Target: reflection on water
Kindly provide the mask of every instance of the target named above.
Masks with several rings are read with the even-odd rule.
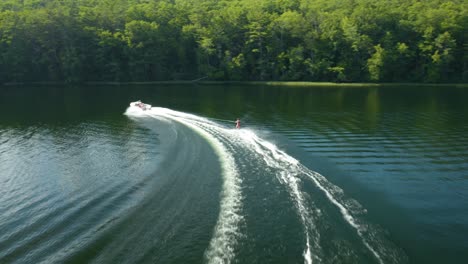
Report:
[[[214,159],[204,144],[182,144],[194,139],[190,131],[178,131],[179,148],[168,154],[161,139],[175,131],[164,123],[132,121],[123,115],[129,102],[138,100],[180,111],[217,119],[225,127],[233,126],[236,118],[241,117],[243,126],[269,138],[312,170],[317,171],[365,208],[370,222],[380,226],[389,233],[389,239],[406,252],[412,263],[460,263],[468,260],[468,175],[468,139],[465,135],[468,128],[468,89],[452,87],[306,88],[243,86],[214,86],[202,86],[22,87],[0,87],[0,223],[0,262],[53,260],[45,258],[52,252],[62,250],[56,261],[66,259],[78,263],[84,260],[118,260],[119,253],[108,248],[115,230],[143,235],[146,252],[166,252],[169,248],[178,248],[180,252],[164,256],[167,261],[183,263],[180,251],[193,262],[200,262],[204,251],[208,246],[217,208],[216,192],[199,197],[200,207],[189,213],[180,212],[194,196],[185,196],[186,200],[176,202],[178,197],[154,191],[155,186],[166,186],[160,190],[188,191],[181,183],[193,178],[165,180],[156,171],[164,154],[179,157],[181,148],[190,153],[202,153]],[[221,188],[215,180],[220,168],[216,166],[202,167],[194,154],[193,158],[185,157],[188,164],[194,164],[200,171],[186,174],[198,177],[212,189]],[[156,212],[173,220],[183,213],[194,217],[207,216],[198,229],[186,222],[170,225],[148,212]],[[174,241],[178,230],[194,230],[201,242],[197,245],[187,245],[181,242],[163,242],[153,240],[159,236]],[[240,250],[239,260],[254,261],[254,255],[267,257],[274,252],[259,253],[261,242],[245,239],[256,251]],[[289,246],[283,246],[294,261],[302,261],[302,248],[291,240]],[[142,222],[149,226],[153,223],[175,233],[152,232],[138,227]],[[297,226],[271,226],[290,236]],[[152,262],[155,256],[142,254],[126,258]],[[167,167],[174,171],[172,175],[184,175],[184,166]],[[252,208],[261,208],[253,202],[244,201],[246,213]],[[262,174],[245,162],[245,166],[254,172],[251,177]],[[278,263],[288,260],[287,253],[283,259],[270,259]],[[170,211],[162,205],[179,204]],[[138,237],[128,237],[128,243],[137,242]],[[126,250],[126,245],[113,245]],[[85,245],[91,245],[98,250],[91,250]],[[308,195],[315,197],[312,189]],[[244,184],[253,180],[246,178]]]

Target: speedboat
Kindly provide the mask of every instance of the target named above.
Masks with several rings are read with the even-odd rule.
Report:
[[[131,102],[130,105],[131,106],[135,107],[139,107],[141,109],[145,111],[145,110],[149,110],[153,107],[149,104],[147,104],[143,103],[139,100],[135,102]]]

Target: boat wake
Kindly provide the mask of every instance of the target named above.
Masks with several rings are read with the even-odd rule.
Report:
[[[215,152],[220,162],[223,182],[220,197],[220,205],[218,218],[208,247],[205,252],[205,258],[208,263],[228,263],[235,262],[238,252],[242,252],[242,245],[247,235],[245,226],[247,222],[244,204],[250,202],[243,190],[252,186],[245,186],[249,176],[256,174],[246,168],[253,166],[272,176],[286,191],[302,226],[304,242],[302,250],[303,259],[305,263],[333,263],[334,254],[349,254],[348,260],[355,261],[357,255],[364,255],[365,262],[384,263],[400,263],[405,261],[402,253],[386,238],[382,231],[365,220],[366,210],[356,201],[346,196],[342,189],[328,181],[324,176],[308,168],[271,142],[260,137],[253,130],[227,128],[207,118],[159,107],[153,107],[147,111],[142,111],[136,107],[129,107],[125,114],[134,117],[146,117],[155,118],[163,121],[178,123],[189,128],[207,141]],[[344,253],[337,252],[343,246],[354,242],[345,243],[337,242],[338,246],[334,250],[327,249],[322,246],[329,239],[323,223],[331,215],[340,215],[342,220],[333,220],[337,225],[343,225],[362,246],[362,250],[348,250]],[[306,190],[305,185],[313,186],[314,192]],[[318,203],[325,200],[324,205]]]

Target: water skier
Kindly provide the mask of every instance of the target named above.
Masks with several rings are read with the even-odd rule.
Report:
[[[238,117],[236,121],[235,120],[236,126],[236,128],[239,129],[240,127],[240,120]]]

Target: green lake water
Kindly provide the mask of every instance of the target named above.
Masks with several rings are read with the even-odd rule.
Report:
[[[219,85],[148,85],[144,86],[104,86],[68,87],[52,86],[0,87],[0,263],[468,263],[468,89],[448,86],[432,87],[282,87]],[[128,104],[139,99],[153,106],[151,110],[143,111]],[[241,129],[235,129],[235,118],[241,119]]]

